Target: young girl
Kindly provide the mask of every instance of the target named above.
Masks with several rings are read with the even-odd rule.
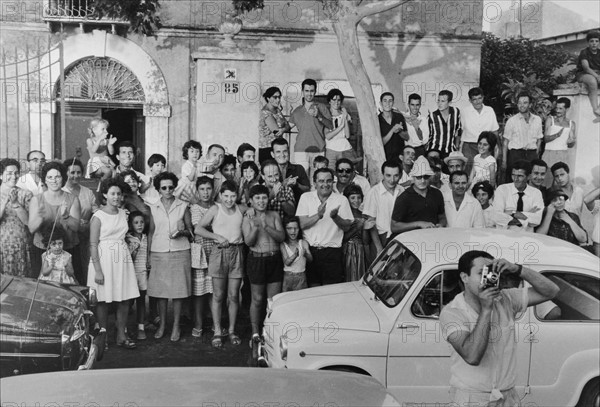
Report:
[[[129,214],[128,224],[129,222],[129,231],[126,236],[125,239],[132,257],[138,287],[140,294],[136,301],[137,319],[138,325],[137,340],[145,340],[146,336],[144,328],[145,316],[145,297],[147,289],[148,271],[150,267],[148,260],[148,244],[147,235],[145,232],[146,225],[145,216],[141,211],[134,211]]]
[[[42,264],[41,273],[38,279],[68,284],[78,284],[74,277],[74,271],[71,258],[71,254],[63,250],[65,235],[62,227],[56,226],[54,229],[48,228],[43,235],[43,241],[47,246],[48,250],[42,254]]]
[[[250,202],[249,195],[249,191],[252,186],[257,185],[262,183],[260,172],[257,165],[254,161],[246,161],[241,164],[241,171],[242,177],[240,182],[239,191],[239,199],[240,203],[247,204]]]
[[[369,229],[375,225],[374,220],[364,220],[362,213],[359,209],[363,201],[363,194],[361,188],[353,184],[349,184],[344,190],[344,195],[349,201],[354,217],[354,221],[351,228],[344,235],[342,248],[345,261],[345,267],[346,281],[356,281],[363,277],[366,270],[366,258],[365,247],[368,247]]]
[[[181,200],[189,202],[194,191],[195,187],[195,183],[200,171],[200,165],[199,160],[202,155],[202,147],[200,143],[194,140],[189,140],[182,146],[182,158],[185,160],[181,168],[181,174],[180,181],[174,195]]]
[[[491,184],[487,181],[483,181],[475,184],[472,189],[472,194],[477,200],[480,204],[482,208],[484,217],[485,225],[486,228],[496,228],[495,211],[493,207],[490,202],[492,200],[494,193],[494,189]]]
[[[111,177],[115,166],[109,155],[114,154],[114,145],[118,138],[108,134],[107,129],[109,126],[109,122],[103,119],[97,118],[91,121],[88,129],[89,135],[86,142],[90,158],[87,165],[86,174],[85,178],[101,178],[102,181]]]
[[[214,241],[213,240],[201,237],[195,230],[195,238],[191,246],[192,284],[192,290],[194,309],[194,327],[192,330],[192,337],[202,337],[203,318],[207,304],[210,305],[213,291],[212,279],[208,274],[208,261]],[[213,179],[206,176],[200,176],[196,182],[198,202],[190,206],[192,224],[195,228],[211,207],[213,204]]]
[[[237,185],[230,181],[223,181],[220,190],[220,202],[212,206],[196,226],[195,233],[201,237],[214,240],[215,244],[212,248],[208,263],[208,275],[212,278],[213,288],[212,312],[214,327],[214,335],[211,341],[212,347],[221,348],[223,343],[223,332],[221,328],[222,308],[226,298],[229,317],[229,325],[228,334],[230,342],[234,345],[241,345],[241,339],[235,332],[236,322],[239,306],[239,292],[244,273],[243,266],[243,254],[242,250],[243,242],[242,228],[243,216],[247,209],[245,205],[237,205]],[[206,229],[212,226],[212,232]]]
[[[478,139],[478,149],[479,153],[474,158],[474,164],[469,178],[473,184],[478,182],[487,181],[494,187],[496,183],[496,160],[493,154],[496,144],[496,137],[494,133],[485,131],[481,133]]]
[[[307,283],[305,270],[307,261],[312,263],[312,256],[307,242],[302,238],[298,216],[285,218],[283,223],[286,234],[286,240],[279,245],[284,263],[284,275],[282,288],[282,292],[290,291],[294,291],[307,288]]]

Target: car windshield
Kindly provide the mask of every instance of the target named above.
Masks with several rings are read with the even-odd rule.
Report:
[[[364,280],[374,293],[377,298],[389,307],[394,307],[401,302],[419,274],[421,270],[421,261],[409,250],[398,241],[394,241],[387,246],[373,263],[365,276]]]

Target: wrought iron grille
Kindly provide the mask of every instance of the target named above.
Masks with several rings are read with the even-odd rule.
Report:
[[[66,100],[104,101],[119,102],[144,102],[145,98],[142,86],[136,76],[126,67],[117,61],[107,57],[90,57],[79,61],[65,73],[64,96]],[[59,87],[57,97],[61,96]]]
[[[68,18],[79,19],[87,19],[92,17],[94,12],[93,0],[49,0],[45,12],[46,17]]]

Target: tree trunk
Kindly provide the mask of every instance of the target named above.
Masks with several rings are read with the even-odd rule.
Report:
[[[370,81],[360,53],[357,30],[358,19],[356,15],[351,14],[343,16],[338,15],[337,20],[332,24],[337,37],[342,62],[349,82],[354,93],[362,129],[363,147],[366,157],[369,179],[372,185],[381,180],[380,168],[385,160],[385,156],[377,114],[377,109]]]

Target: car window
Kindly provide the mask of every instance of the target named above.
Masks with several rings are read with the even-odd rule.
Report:
[[[431,278],[421,291],[411,306],[411,311],[414,316],[424,318],[438,318],[442,308],[451,301],[458,294],[462,291],[459,282],[458,274],[457,270],[448,270],[437,273],[433,278]]]
[[[400,303],[418,276],[421,270],[421,262],[410,250],[397,241],[392,241],[380,254],[370,267],[366,275],[364,280],[379,300],[389,307],[393,307]]]
[[[566,272],[551,271],[542,273],[561,288],[559,293],[554,299],[535,306],[535,314],[537,318],[543,321],[553,320],[564,321],[600,321],[600,282],[598,278],[582,274]]]

